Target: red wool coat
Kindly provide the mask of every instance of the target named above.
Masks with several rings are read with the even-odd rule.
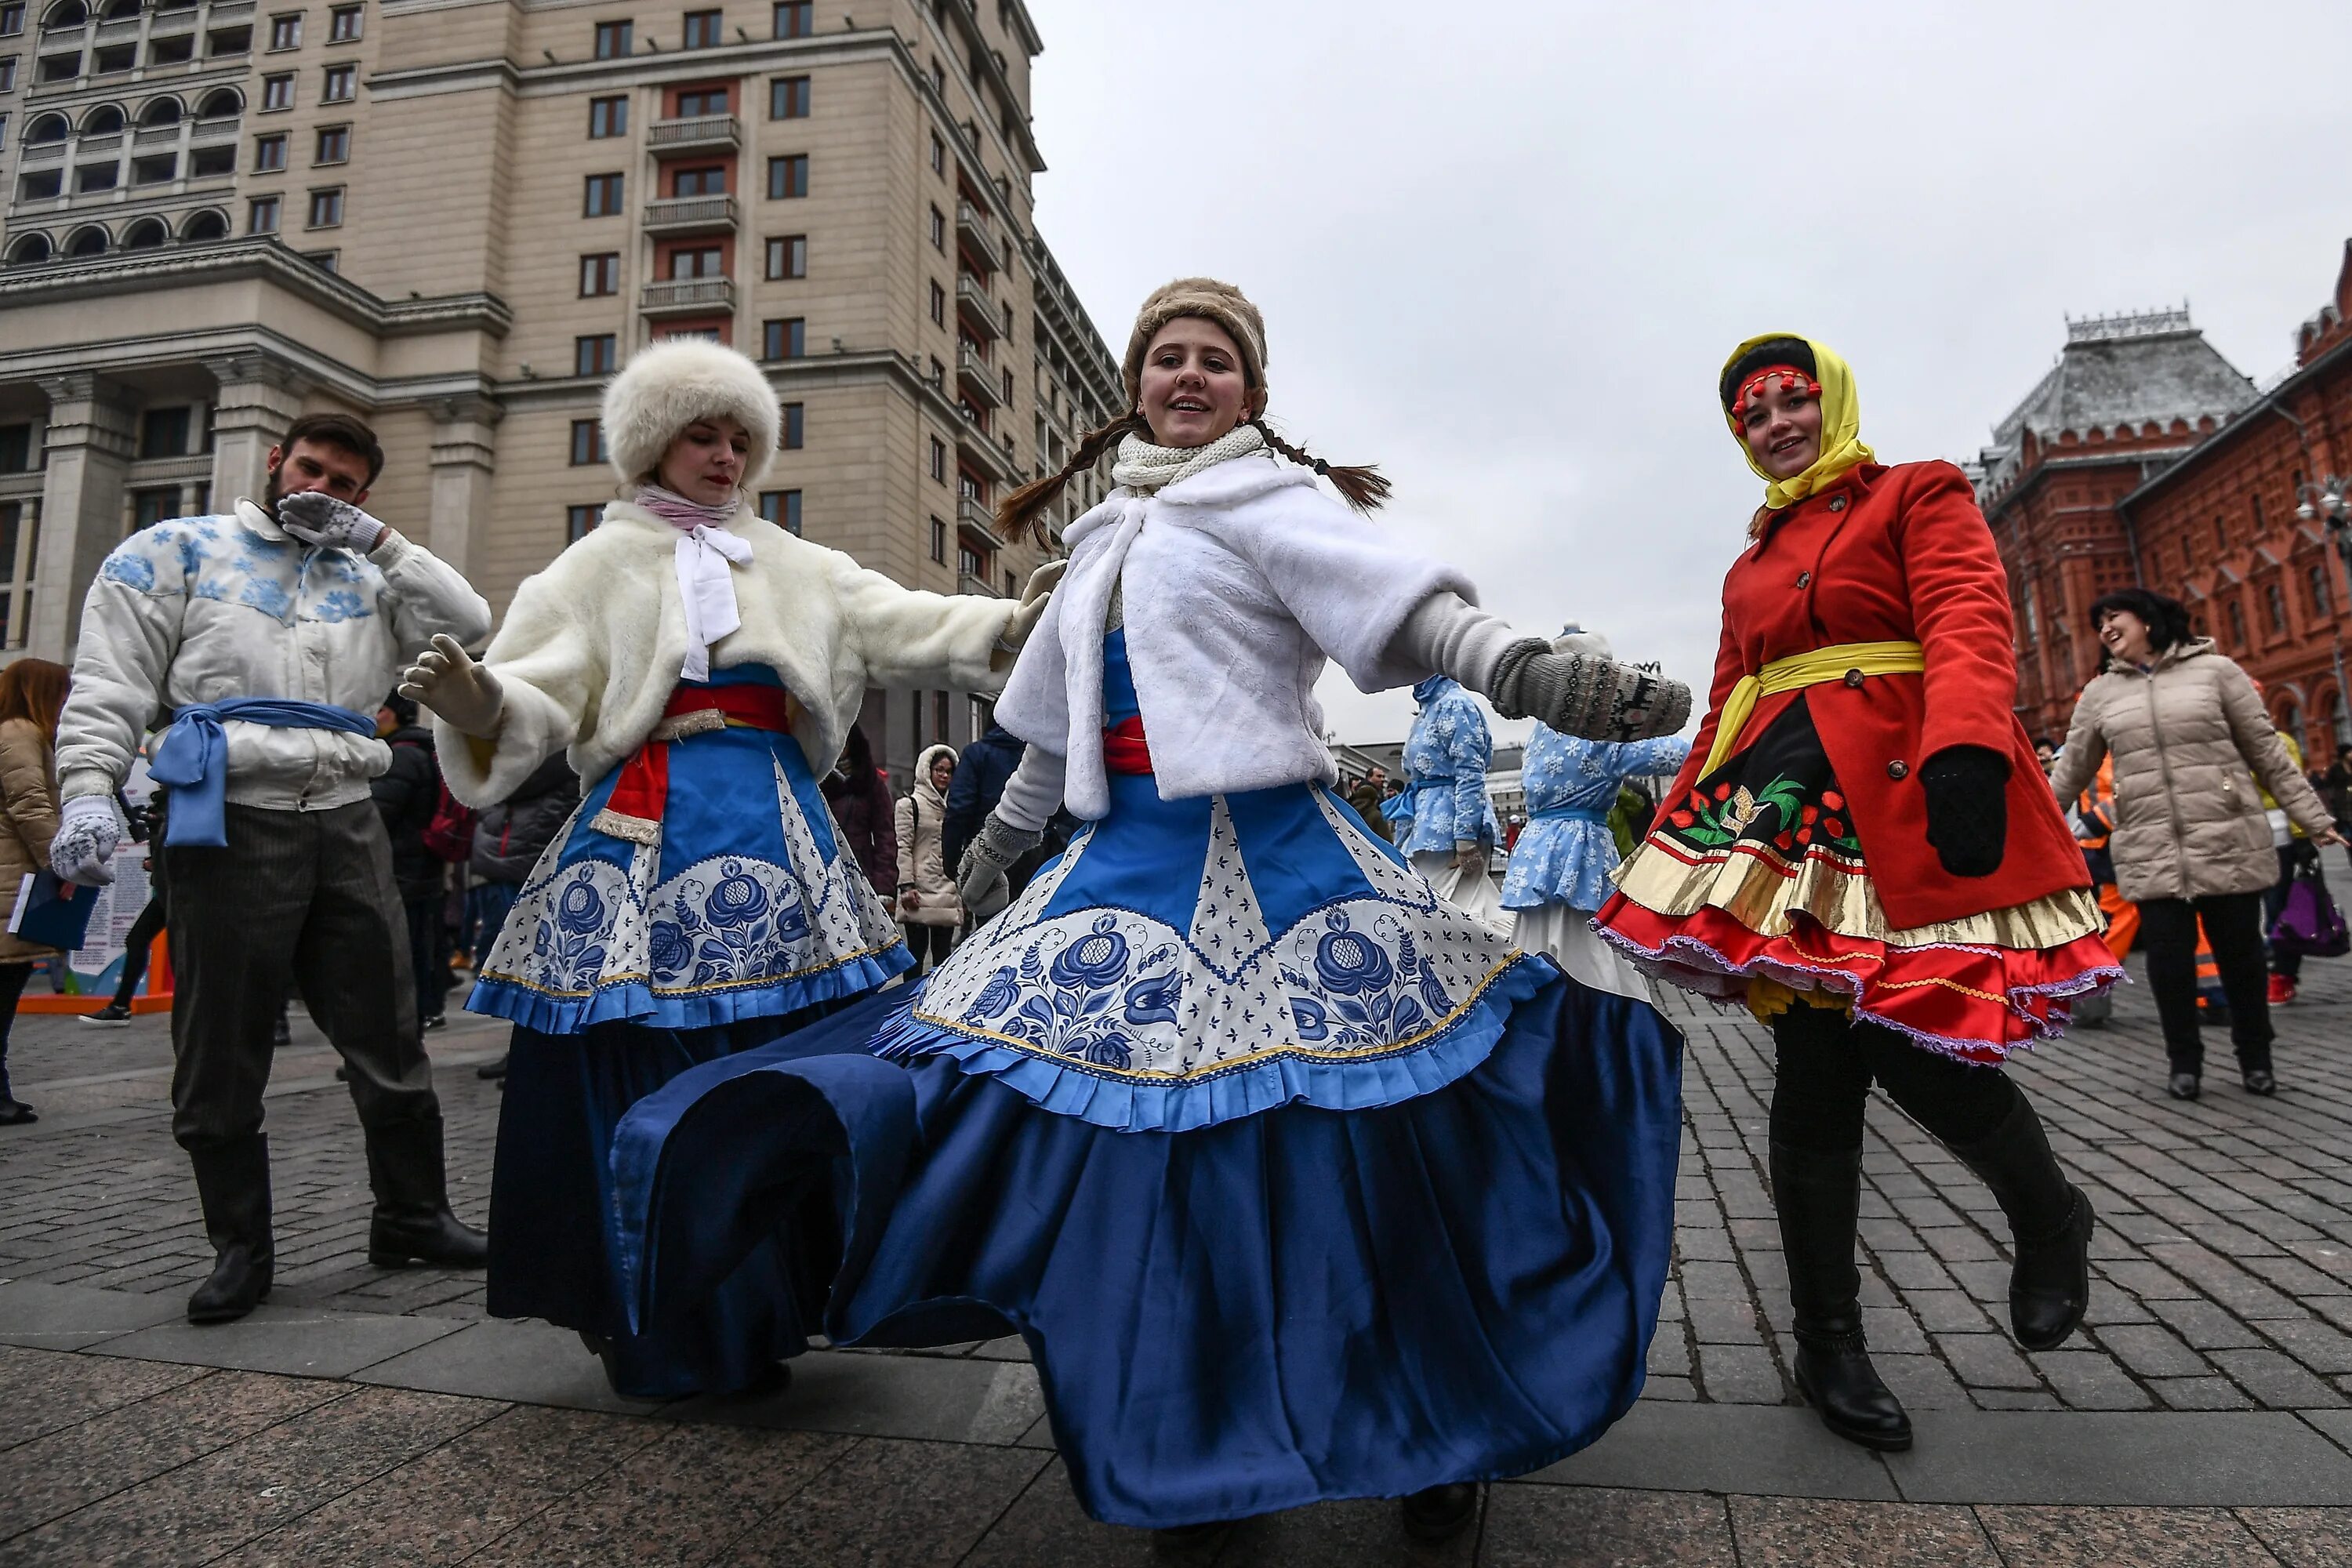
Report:
[[[1890,468],[1867,464],[1778,515],[1728,571],[1723,588],[1724,626],[1706,720],[1670,800],[1690,791],[1711,748],[1722,707],[1737,680],[1775,659],[1843,643],[1909,640],[1924,646],[1926,672],[1826,682],[1803,692],[1843,794],[1880,900],[1895,927],[1914,928],[2029,902],[2062,889],[2090,886],[2084,863],[2013,711],[2012,617],[2005,574],[1967,479],[1953,464],[1936,460]],[[1947,874],[1928,843],[1921,764],[1953,745],[1984,746],[2009,757],[2007,848],[2000,868],[1986,879]],[[1752,739],[1798,698],[1795,692],[1759,699],[1744,733]]]

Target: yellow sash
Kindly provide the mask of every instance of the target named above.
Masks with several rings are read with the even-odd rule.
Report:
[[[1711,774],[1731,753],[1758,702],[1764,697],[1842,679],[1853,671],[1868,676],[1925,672],[1923,646],[1914,641],[1893,640],[1834,645],[1770,661],[1757,673],[1742,677],[1726,700],[1701,777]]]

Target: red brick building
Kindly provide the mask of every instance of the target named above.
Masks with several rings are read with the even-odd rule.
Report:
[[[2017,629],[2020,713],[2031,733],[2062,738],[2081,687],[2097,671],[2100,657],[2088,607],[2101,594],[2144,580],[2120,502],[2215,435],[2257,397],[2253,385],[2201,337],[2184,309],[2070,321],[2065,347],[2045,377],[1998,426],[1977,465],[1978,492],[2008,572]]]
[[[2331,301],[2297,331],[2295,368],[2206,439],[2124,497],[2119,509],[2137,546],[2142,581],[2187,603],[2200,628],[2261,682],[2274,723],[2297,739],[2315,766],[2352,747],[2352,717],[2346,701],[2347,614],[2352,604],[2337,536],[2352,508],[2330,500],[2352,494],[2352,243],[2347,245]]]

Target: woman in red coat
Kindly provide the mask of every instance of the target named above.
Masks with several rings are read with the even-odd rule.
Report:
[[[1847,366],[1820,343],[1780,334],[1741,344],[1718,388],[1727,420],[1768,493],[1724,584],[1724,626],[1706,720],[1663,812],[1597,921],[1603,933],[1660,977],[1722,1002],[1744,1002],[1772,1028],[1779,1059],[1770,1121],[1770,1167],[1794,1304],[1797,1383],[1833,1432],[1878,1449],[1909,1447],[1909,1418],[1870,1365],[1862,1332],[1854,1250],[1864,1110],[1874,1080],[1988,1184],[2014,1232],[2011,1326],[2027,1349],[2051,1349],[2072,1334],[2086,1307],[2090,1204],[2060,1173],[2032,1107],[1999,1067],[2009,1051],[2062,1029],[2071,1000],[2108,987],[2122,973],[2099,939],[2100,917],[2081,857],[2012,710],[2011,616],[2004,573],[1966,479],[1948,462],[1882,467],[1859,439],[1858,406]]]

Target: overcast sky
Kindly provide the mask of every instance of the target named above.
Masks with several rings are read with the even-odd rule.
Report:
[[[2352,221],[2352,104],[2325,84],[2352,47],[2352,6],[2340,0],[1775,4],[1402,3],[1399,0],[1028,0],[1047,47],[1037,66],[1038,224],[1117,353],[1142,295],[1170,277],[1203,271],[1242,285],[1267,316],[1273,416],[1328,459],[1380,462],[1398,492],[1381,523],[1466,569],[1490,608],[1540,634],[1572,616],[1703,689],[1717,637],[1720,581],[1760,493],[1714,406],[1714,383],[1727,351],[1748,334],[1785,328],[1822,338],[1855,366],[1865,436],[1885,461],[1969,458],[2055,358],[2067,317],[2189,301],[2199,327],[2244,373],[2263,378],[2292,358],[2291,331],[2328,298]],[[1412,710],[1402,693],[1367,698],[1333,675],[1321,692],[1340,739],[1401,738]]]

